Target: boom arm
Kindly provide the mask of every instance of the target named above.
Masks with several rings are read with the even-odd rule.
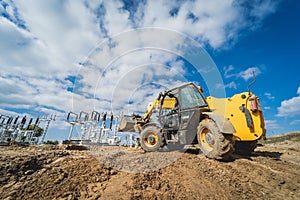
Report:
[[[158,109],[161,105],[163,109],[174,109],[176,104],[176,98],[163,98],[163,100],[161,99],[162,95],[163,97],[162,93],[160,93],[157,99],[154,101],[148,104],[148,106],[146,112],[144,114],[143,119],[145,122],[149,120],[154,110]],[[163,103],[161,102],[163,101]]]

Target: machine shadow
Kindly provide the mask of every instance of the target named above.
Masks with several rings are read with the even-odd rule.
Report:
[[[280,158],[283,153],[277,152],[261,151],[256,151],[252,153],[251,157],[262,157],[271,158],[276,160],[280,160]]]
[[[192,148],[194,149],[188,148],[190,149],[184,149],[184,151],[182,152],[195,155],[202,154],[201,150],[198,148]]]
[[[232,162],[236,160],[243,159],[254,160],[251,158],[259,157],[272,158],[270,159],[276,160],[280,160],[280,158],[283,153],[278,152],[262,151],[254,151],[251,155],[245,156],[247,155],[241,155],[233,153],[233,154],[231,158],[232,159],[226,160],[217,159],[217,161],[224,162]],[[166,149],[163,151],[177,151],[181,153],[188,154],[196,155],[203,154],[200,149],[201,148],[180,148],[176,149]]]
[[[167,145],[157,151],[162,152],[176,152],[184,154],[186,153],[187,154],[191,154],[195,155],[202,154],[201,150],[199,149],[201,148],[195,147],[186,147],[188,148],[178,145]]]
[[[283,154],[283,153],[271,151],[266,151],[255,149],[257,150],[253,152],[249,155],[242,155],[234,152],[231,156],[232,157],[225,159],[227,160],[220,159],[216,159],[217,161],[222,162],[232,162],[236,160],[242,159],[246,159],[252,161],[253,161],[253,158],[260,157],[271,158],[269,159],[276,160],[280,160],[280,158]],[[199,155],[204,155],[203,153],[198,146],[186,146],[184,147],[180,145],[167,145],[157,151],[162,152],[176,152],[184,154]]]
[[[250,155],[245,155],[233,154],[232,157],[232,161],[240,159],[247,159],[253,161],[252,157],[253,158],[258,157],[270,158],[274,160],[280,160],[280,158],[283,153],[277,152],[261,151],[256,151],[254,152]]]

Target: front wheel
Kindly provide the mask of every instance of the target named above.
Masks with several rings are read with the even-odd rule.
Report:
[[[206,157],[214,159],[218,159],[227,160],[231,159],[231,156],[234,151],[234,143],[232,139],[232,135],[230,134],[225,134],[221,133],[215,122],[211,119],[204,119],[199,123],[198,130],[198,141],[200,145],[200,149]]]
[[[159,128],[155,126],[147,126],[141,133],[141,146],[144,150],[149,152],[156,151],[162,146],[163,142],[163,140],[161,132]]]

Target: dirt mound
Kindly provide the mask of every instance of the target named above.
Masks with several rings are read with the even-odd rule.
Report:
[[[267,144],[263,147],[259,147],[250,158],[235,156],[235,160],[231,162],[222,162],[209,159],[198,153],[198,149],[193,149],[182,152],[177,151],[144,153],[142,150],[117,147],[92,147],[87,151],[67,150],[62,146],[54,146],[0,147],[0,199],[300,199],[300,160],[300,145],[299,141],[286,141],[273,144]]]

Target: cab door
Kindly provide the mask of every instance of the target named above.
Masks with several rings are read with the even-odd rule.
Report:
[[[189,84],[179,88],[179,102],[180,106],[179,113],[179,139],[181,144],[191,144],[195,142],[197,137],[197,129],[200,119],[200,109],[204,107],[207,107],[207,104],[202,94],[196,86],[192,84]]]

